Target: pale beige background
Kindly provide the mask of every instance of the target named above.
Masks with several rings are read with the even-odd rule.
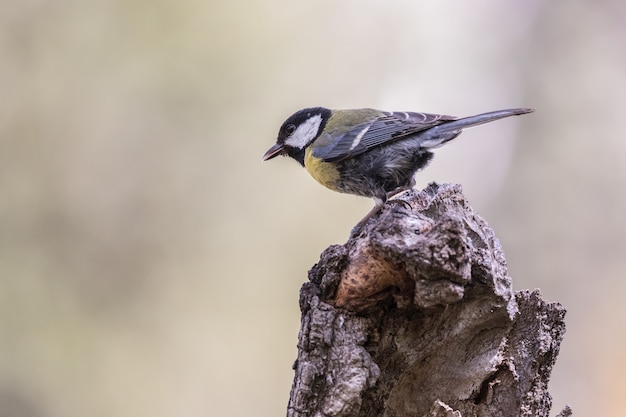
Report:
[[[504,245],[516,289],[540,287],[545,297],[566,304],[568,329],[551,384],[556,409],[569,402],[579,416],[626,415],[626,314],[623,303],[626,280],[626,3],[619,0],[586,1],[442,0],[403,1],[361,0],[281,1],[3,0],[0,9],[0,415],[15,417],[127,417],[283,416],[290,388],[299,320],[298,289],[325,246],[344,242],[351,227],[371,207],[371,201],[329,192],[318,185],[292,160],[259,161],[284,118],[301,107],[316,105],[442,112],[460,116],[514,106],[537,107],[537,113],[473,129],[439,152],[432,166],[418,177],[420,187],[432,181],[461,183],[470,201],[496,230]]]

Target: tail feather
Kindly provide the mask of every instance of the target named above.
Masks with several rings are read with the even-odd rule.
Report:
[[[459,135],[463,129],[469,128],[511,116],[526,114],[534,111],[534,109],[524,108],[518,108],[514,109],[508,109],[495,111],[448,121],[429,129],[422,134],[424,141],[423,146],[434,148],[440,146]]]

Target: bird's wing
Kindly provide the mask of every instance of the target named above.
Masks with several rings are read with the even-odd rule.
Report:
[[[387,112],[370,122],[359,125],[346,133],[338,136],[324,146],[317,147],[313,151],[315,156],[326,162],[334,162],[353,157],[375,147],[410,136],[445,122],[457,119],[450,116],[424,113],[404,112]]]

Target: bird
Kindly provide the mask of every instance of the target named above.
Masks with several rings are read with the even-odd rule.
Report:
[[[323,107],[312,107],[299,110],[286,119],[279,129],[276,143],[266,151],[261,160],[266,161],[281,155],[293,158],[303,166],[316,181],[333,191],[373,198],[375,202],[375,209],[380,207],[394,195],[414,187],[416,172],[427,166],[434,156],[433,151],[460,135],[464,129],[508,117],[533,112],[531,108],[519,108],[499,110],[461,118],[446,115],[417,112],[383,111],[369,108],[342,110],[333,110]]]

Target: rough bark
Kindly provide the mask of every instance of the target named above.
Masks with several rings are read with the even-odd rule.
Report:
[[[430,184],[425,190],[404,193],[373,216],[342,245],[331,246],[322,253],[320,261],[309,271],[309,281],[302,286],[300,297],[302,316],[294,381],[287,411],[289,417],[355,416],[359,417],[548,416],[551,404],[547,384],[565,329],[565,310],[560,304],[544,302],[538,291],[513,292],[502,249],[492,229],[471,209],[459,186]],[[566,416],[572,413],[566,408],[560,414]]]

